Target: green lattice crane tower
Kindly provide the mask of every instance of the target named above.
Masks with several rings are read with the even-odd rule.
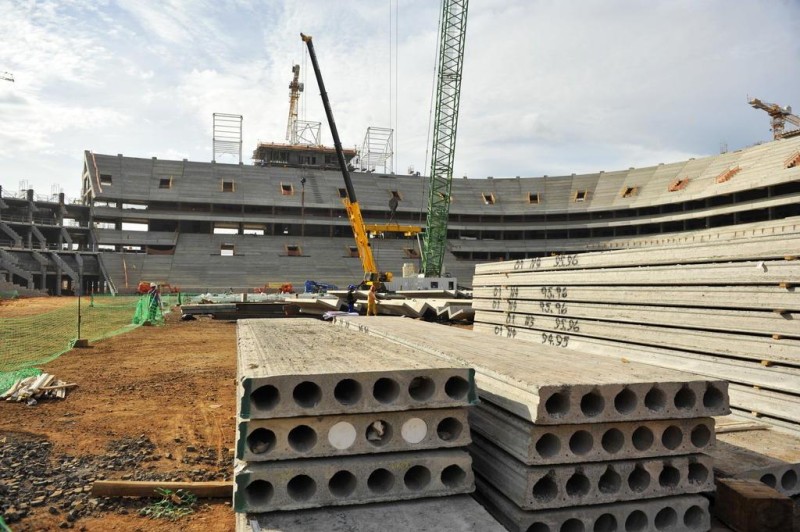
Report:
[[[441,275],[447,237],[447,227],[451,197],[452,180],[464,53],[468,0],[443,0],[442,5],[435,115],[426,230],[423,239],[422,271],[426,277],[437,277]]]

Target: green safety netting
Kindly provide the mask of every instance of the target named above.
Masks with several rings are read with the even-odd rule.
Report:
[[[71,349],[78,336],[78,299],[75,303],[58,309],[34,315],[14,317],[0,317],[0,394],[4,381],[11,380],[12,385],[16,378],[10,373],[32,368],[50,361]],[[93,296],[81,298],[80,311],[80,337],[93,342],[132,330],[146,322],[159,325],[164,322],[163,309],[178,304],[181,294],[165,294],[159,301],[147,294],[142,296]]]

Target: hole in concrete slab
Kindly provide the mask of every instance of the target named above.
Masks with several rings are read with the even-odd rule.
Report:
[[[322,398],[322,392],[319,386],[315,383],[308,381],[304,381],[297,385],[293,391],[293,397],[296,404],[304,408],[311,408],[319,404]]]
[[[547,524],[539,522],[534,522],[525,532],[551,532],[550,528]]]
[[[566,492],[571,497],[582,497],[588,494],[591,487],[591,484],[588,478],[582,473],[576,472],[568,479],[566,486]]]
[[[666,405],[666,395],[663,390],[656,387],[651,388],[645,396],[645,405],[650,411],[657,412],[662,411]]]
[[[680,481],[680,473],[678,469],[670,465],[665,464],[659,476],[659,486],[667,488],[676,487]]]
[[[357,432],[354,425],[346,421],[342,421],[335,424],[329,429],[327,437],[330,444],[335,448],[341,450],[348,449],[354,444],[357,437]]]
[[[625,528],[626,532],[641,532],[647,529],[648,524],[648,520],[647,516],[644,512],[639,510],[634,510],[627,518],[625,524]]]
[[[417,465],[412,467],[404,474],[404,483],[407,488],[413,491],[418,491],[426,487],[430,483],[431,475],[430,470],[424,466]]]
[[[705,513],[703,509],[699,506],[693,505],[685,512],[683,519],[685,526],[689,527],[692,529],[698,529],[704,524],[705,518]]]
[[[560,439],[555,434],[549,433],[545,433],[536,441],[536,452],[543,458],[549,458],[558,454],[561,446]]]
[[[602,413],[605,406],[605,402],[604,399],[600,393],[595,390],[584,395],[581,400],[580,407],[583,414],[589,417],[594,417]]]
[[[598,486],[600,491],[605,494],[617,493],[620,490],[622,481],[621,476],[614,470],[612,466],[608,466],[606,470],[600,478]]]
[[[470,386],[467,380],[457,376],[453,376],[448,379],[445,384],[445,392],[448,397],[455,400],[461,400],[465,398],[470,390]]]
[[[696,403],[696,395],[689,387],[683,386],[676,394],[674,399],[674,403],[677,408],[683,410],[690,409],[694,407]]]
[[[378,468],[369,475],[367,482],[367,486],[369,490],[375,493],[380,494],[386,493],[391,490],[394,484],[394,474],[384,468]]]
[[[701,484],[706,482],[708,478],[709,474],[708,468],[702,464],[698,463],[690,463],[689,466],[688,479],[690,483],[694,483]]]
[[[703,403],[706,408],[715,409],[723,408],[724,403],[724,395],[720,389],[713,385],[709,384],[703,396]]]
[[[360,383],[352,379],[343,379],[337,383],[334,389],[334,397],[340,404],[347,405],[351,405],[357,403],[361,398],[362,392],[362,388]]]
[[[656,529],[660,531],[667,531],[676,530],[676,527],[678,519],[677,513],[672,507],[664,507],[656,515],[654,522]]]
[[[670,425],[662,434],[662,443],[665,448],[669,450],[675,450],[681,445],[683,437],[683,433],[681,429],[674,425]]]
[[[461,434],[463,429],[463,425],[457,418],[448,417],[440,421],[437,427],[437,434],[440,439],[444,441],[449,441],[457,439]]]
[[[272,499],[274,494],[274,490],[273,486],[270,482],[262,480],[254,480],[247,485],[245,489],[245,496],[249,505],[258,506],[268,504]]]
[[[383,446],[389,442],[393,435],[393,430],[390,424],[383,420],[376,420],[368,425],[365,432],[365,437],[368,442],[373,445],[379,447]]]
[[[540,479],[534,484],[532,492],[534,499],[541,502],[546,502],[555,499],[558,493],[558,488],[554,480],[548,475]]]
[[[547,400],[545,404],[545,411],[551,416],[556,418],[561,417],[567,414],[570,408],[570,403],[568,394],[564,392],[558,392],[551,395]]]
[[[606,431],[603,435],[601,440],[601,444],[604,450],[610,454],[614,454],[621,450],[624,445],[624,435],[620,430],[613,428]]]
[[[273,409],[280,403],[280,394],[277,388],[271,385],[266,385],[259,387],[250,394],[250,401],[258,410],[267,411]]]
[[[316,483],[310,476],[300,474],[294,477],[287,483],[287,493],[292,500],[299,501],[306,501],[313,497],[316,491]]]
[[[443,469],[440,476],[442,484],[450,488],[454,488],[460,486],[466,478],[466,471],[458,465],[454,464]]]
[[[416,444],[422,441],[427,435],[428,431],[428,427],[426,422],[420,418],[413,417],[406,420],[401,427],[401,436],[404,441],[412,444]]]
[[[628,414],[635,410],[637,403],[637,397],[635,393],[629,389],[625,388],[617,394],[614,400],[615,409],[621,414]]]
[[[299,425],[291,430],[288,435],[288,441],[291,448],[298,452],[305,452],[310,450],[317,444],[317,435],[314,429],[306,425]]]
[[[691,442],[695,447],[700,448],[707,446],[709,444],[711,437],[711,432],[708,427],[704,424],[700,424],[693,428],[691,435]]]
[[[653,446],[654,436],[649,427],[641,426],[635,430],[632,435],[632,442],[635,448],[640,451],[644,451],[649,449]]]
[[[263,454],[268,452],[273,449],[276,443],[276,437],[273,431],[263,428],[257,428],[248,435],[246,441],[250,451],[255,454]]]
[[[417,401],[424,401],[432,397],[435,391],[435,383],[431,378],[419,376],[411,380],[408,387],[408,391],[411,398]]]
[[[773,488],[775,488],[777,484],[777,481],[775,475],[771,474],[764,474],[760,479],[761,482]]]
[[[650,475],[642,466],[637,464],[632,472],[628,475],[628,485],[631,490],[637,493],[641,493],[648,488],[651,479]]]
[[[373,387],[373,395],[375,399],[384,404],[389,404],[396,400],[399,395],[400,389],[399,385],[395,380],[388,378],[380,378],[375,383]]]
[[[591,451],[593,447],[593,436],[587,431],[579,430],[570,437],[569,444],[570,450],[577,455],[582,455]]]
[[[585,527],[582,521],[574,518],[570,518],[562,524],[558,532],[585,532]]]
[[[618,524],[615,516],[611,514],[603,514],[594,522],[593,532],[616,532],[618,529]]]
[[[334,474],[330,479],[328,484],[329,490],[335,497],[343,498],[351,495],[356,490],[357,481],[354,474],[346,470],[341,470]]]
[[[784,490],[789,491],[793,490],[796,486],[798,482],[798,477],[797,473],[793,470],[789,469],[782,475],[781,480],[781,485]]]

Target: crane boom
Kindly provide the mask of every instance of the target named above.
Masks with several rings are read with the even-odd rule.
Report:
[[[790,106],[782,107],[780,105],[763,101],[757,98],[752,98],[747,101],[753,108],[765,111],[771,118],[772,127],[774,140],[778,140],[789,134],[796,134],[796,131],[785,132],[785,122],[787,121],[799,127],[800,127],[800,117],[793,114]]]
[[[441,276],[447,238],[447,225],[451,200],[452,177],[464,53],[468,0],[442,0],[442,6],[439,48],[436,102],[426,230],[423,237],[422,271],[426,277],[436,277]]]
[[[327,119],[330,127],[338,162],[345,182],[347,196],[343,200],[354,235],[359,256],[365,275],[364,282],[369,283],[381,283],[385,281],[391,281],[392,274],[379,272],[369,243],[369,239],[360,208],[345,159],[344,154],[330,104],[324,84],[311,37],[301,33],[301,38],[306,44],[315,74]]]
[[[297,139],[293,132],[295,123],[298,117],[298,102],[300,94],[304,89],[304,84],[299,81],[300,65],[293,65],[292,69],[293,75],[293,81],[289,84],[290,94],[290,103],[286,134],[286,140],[291,141],[292,145],[297,143]]]

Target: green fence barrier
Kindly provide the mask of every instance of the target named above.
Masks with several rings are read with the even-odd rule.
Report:
[[[70,349],[78,335],[78,300],[74,299],[74,303],[59,309],[28,316],[0,318],[0,372],[7,372],[43,364],[52,360]],[[92,342],[131,330],[137,326],[132,321],[140,296],[98,296],[81,298],[81,313],[80,336]]]

